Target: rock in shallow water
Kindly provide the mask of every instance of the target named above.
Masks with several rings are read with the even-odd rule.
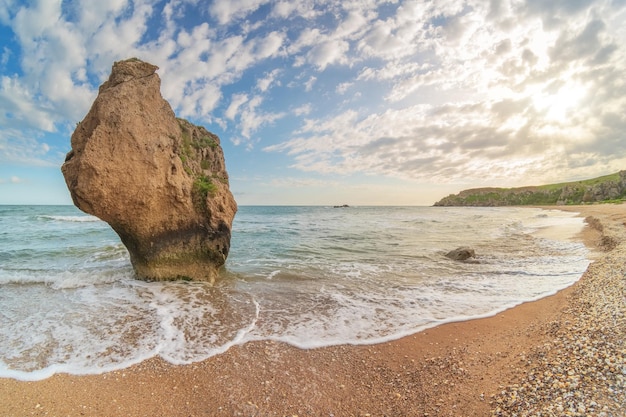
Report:
[[[475,253],[474,249],[466,247],[459,247],[447,253],[445,256],[451,259],[455,260],[464,261],[475,257]]]
[[[82,210],[105,221],[115,230],[130,253],[131,262],[138,277],[149,280],[188,279],[214,281],[229,252],[232,222],[238,207],[229,189],[228,175],[219,138],[205,129],[176,117],[168,102],[160,94],[160,79],[156,72],[158,67],[136,59],[115,62],[109,79],[100,86],[98,95],[89,112],[78,125],[71,139],[72,150],[68,153],[62,171],[75,205]]]

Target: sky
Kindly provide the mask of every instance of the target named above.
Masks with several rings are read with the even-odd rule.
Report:
[[[626,169],[626,5],[626,0],[465,0],[416,1],[332,0],[171,0],[167,1],[125,0],[40,0],[28,1],[0,0],[0,204],[72,204],[60,170],[75,126],[85,116],[115,61],[136,57],[158,66],[162,93],[177,115],[209,129],[220,137],[233,194],[239,205],[430,205],[446,195],[472,187],[534,185],[590,178]]]

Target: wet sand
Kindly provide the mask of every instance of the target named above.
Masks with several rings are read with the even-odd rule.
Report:
[[[582,217],[593,216],[596,220],[580,236],[593,251],[594,261],[579,282],[555,295],[510,309],[493,317],[443,325],[391,342],[367,346],[343,346],[306,350],[275,342],[255,342],[232,348],[223,354],[193,365],[175,366],[158,359],[152,359],[121,371],[89,376],[56,375],[43,381],[31,382],[0,379],[0,416],[301,416],[441,416],[536,415],[624,415],[619,406],[624,397],[625,356],[624,287],[626,263],[626,205],[595,205],[557,208],[579,212]],[[606,348],[601,359],[610,363],[593,378],[604,378],[604,382],[584,381],[580,365],[586,360],[581,350],[567,351],[568,338],[591,344],[604,339]],[[577,402],[585,411],[572,410],[571,400],[580,392],[584,398]],[[580,382],[570,392],[561,386],[578,377]],[[557,360],[564,379],[559,381],[551,367]],[[586,312],[584,320],[579,318],[581,309]],[[553,373],[549,380],[543,375],[547,372]],[[607,311],[611,312],[612,321],[606,318]]]

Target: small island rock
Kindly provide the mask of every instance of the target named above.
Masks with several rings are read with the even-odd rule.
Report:
[[[162,98],[156,66],[134,58],[114,63],[109,79],[100,86],[98,95],[87,115],[77,126],[71,138],[71,150],[67,155],[62,171],[74,203],[78,208],[107,222],[119,236],[129,253],[137,277],[148,280],[190,279],[214,282],[229,252],[232,222],[238,207],[229,189],[229,182],[219,138],[205,129],[176,117],[168,102]]]

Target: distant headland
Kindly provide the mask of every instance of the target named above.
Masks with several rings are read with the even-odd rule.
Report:
[[[587,180],[538,186],[531,186],[515,188],[480,188],[464,190],[457,194],[450,195],[435,203],[434,206],[482,206],[486,207],[530,205],[572,205],[602,202],[617,202],[626,200],[626,169],[613,174]]]

